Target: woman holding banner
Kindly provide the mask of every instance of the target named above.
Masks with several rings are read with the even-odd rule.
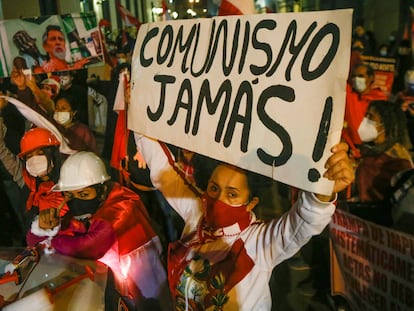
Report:
[[[331,197],[302,191],[294,207],[279,219],[275,219],[266,223],[257,219],[252,211],[259,201],[251,182],[250,173],[228,164],[218,164],[209,179],[206,191],[202,193],[187,183],[174,168],[174,158],[165,145],[135,133],[137,147],[150,169],[152,182],[163,194],[170,204],[185,221],[185,226],[180,240],[169,247],[168,269],[169,284],[176,310],[271,310],[271,296],[268,283],[274,267],[295,254],[312,236],[320,233],[328,224],[335,209],[336,193],[345,189],[355,179],[347,154],[348,146],[342,143],[331,148],[333,153],[327,162],[324,177],[334,181],[334,192]]]

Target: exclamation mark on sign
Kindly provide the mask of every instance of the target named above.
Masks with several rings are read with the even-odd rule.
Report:
[[[318,162],[321,158],[325,149],[326,144],[330,126],[331,122],[332,109],[333,109],[332,97],[328,97],[326,100],[325,105],[316,140],[312,156],[313,162]],[[312,182],[316,182],[320,179],[321,175],[316,168],[311,168],[308,172],[308,180]]]

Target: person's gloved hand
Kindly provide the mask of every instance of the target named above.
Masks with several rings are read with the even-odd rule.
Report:
[[[53,192],[52,191],[48,192],[39,194],[38,198],[38,202],[39,212],[52,208],[57,208],[61,205],[64,200],[64,196],[59,192]]]
[[[63,195],[59,192],[55,192],[51,191],[51,187],[53,186],[53,182],[45,182],[40,185],[36,194],[36,198],[34,204],[38,206],[39,210],[39,226],[44,229],[49,229],[54,227],[59,224],[59,214],[61,209],[65,205],[66,201]]]
[[[38,207],[40,211],[54,207],[54,208],[58,208],[64,199],[64,197],[61,192],[55,192],[51,191],[51,190],[54,185],[55,184],[51,181],[46,181],[48,182],[42,182],[39,186],[37,191],[35,195],[35,198],[33,204]]]

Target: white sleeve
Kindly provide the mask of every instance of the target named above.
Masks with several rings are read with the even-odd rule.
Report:
[[[187,233],[196,227],[199,220],[202,214],[201,205],[201,201],[197,196],[185,183],[169,162],[167,156],[158,141],[149,138],[138,133],[134,133],[134,136],[137,148],[142,155],[150,170],[150,176],[152,184],[159,190],[160,190],[168,202],[184,220],[185,224],[183,234]],[[169,155],[174,159],[172,154]]]
[[[268,223],[257,226],[250,232],[246,238],[246,242],[248,245],[249,253],[256,257],[256,262],[270,269],[285,260],[291,257],[298,252],[300,248],[308,242],[312,236],[320,234],[329,223],[335,210],[335,205],[331,202],[323,202],[318,200],[312,193],[306,192],[301,192],[294,206],[280,218],[273,220]]]

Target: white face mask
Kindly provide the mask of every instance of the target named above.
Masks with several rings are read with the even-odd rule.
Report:
[[[34,177],[42,177],[46,175],[48,170],[48,160],[46,156],[47,155],[38,155],[30,158],[26,161],[26,168],[29,174]]]
[[[71,113],[69,112],[55,112],[53,116],[54,120],[58,123],[62,125],[64,125],[68,124],[71,120]]]
[[[366,84],[366,79],[363,77],[354,77],[352,81],[353,83],[353,88],[359,93],[361,93],[365,91],[367,87]]]
[[[379,133],[376,127],[376,122],[365,117],[361,123],[358,129],[358,133],[360,137],[362,142],[371,142],[375,140],[378,137]]]

